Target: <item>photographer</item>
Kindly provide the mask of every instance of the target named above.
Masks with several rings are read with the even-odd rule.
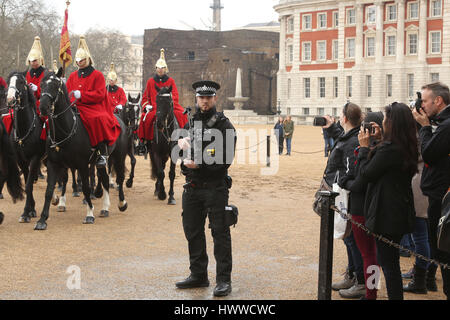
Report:
[[[415,215],[413,194],[411,182],[413,177],[418,172],[418,160],[419,156],[415,121],[408,106],[400,103],[394,103],[386,107],[383,125],[384,130],[381,142],[373,150],[369,149],[370,144],[371,132],[363,128],[359,134],[360,150],[358,157],[360,162],[358,174],[369,183],[365,199],[364,212],[366,226],[369,230],[399,244],[404,234],[412,233],[414,229]],[[385,277],[389,300],[403,300],[403,286],[401,274],[399,250],[377,239],[376,244],[378,262],[381,266]]]
[[[422,155],[425,165],[422,176],[421,187],[423,194],[427,196],[429,201],[428,211],[429,227],[429,237],[432,257],[443,263],[450,263],[450,255],[437,249],[437,230],[441,214],[442,200],[450,185],[450,92],[448,86],[438,82],[422,86],[422,108],[418,110],[414,110],[413,114],[416,120],[422,127],[419,132]],[[444,285],[443,291],[450,300],[450,270],[441,269]],[[428,269],[428,279],[435,277],[436,269],[434,265]]]
[[[362,115],[361,109],[358,105],[351,103],[347,103],[344,107],[340,123],[336,124],[329,116],[324,116],[328,123],[323,128],[329,136],[335,140],[335,145],[330,154],[325,172],[324,177],[330,187],[348,172],[350,163],[354,163],[356,159],[354,152],[358,145],[358,135],[361,123]],[[365,283],[362,257],[354,238],[352,234],[343,240],[347,248],[348,262],[348,266],[347,271],[343,280],[332,285],[333,289],[339,292],[342,297],[347,298],[362,298],[365,294]]]

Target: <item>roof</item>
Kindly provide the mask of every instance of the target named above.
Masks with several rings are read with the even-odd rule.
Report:
[[[275,21],[270,21],[272,22],[260,23],[252,23],[245,26],[243,27],[258,27],[275,26],[280,26],[280,23]]]

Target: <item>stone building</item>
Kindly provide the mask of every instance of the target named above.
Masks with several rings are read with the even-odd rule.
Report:
[[[342,108],[349,99],[367,110],[378,110],[395,101],[408,102],[415,99],[416,93],[425,84],[438,79],[450,85],[450,38],[444,35],[450,32],[450,5],[448,1],[436,0],[298,0],[282,0],[274,7],[280,16],[281,27],[280,38],[280,69],[278,75],[278,91],[283,112],[311,121],[312,116],[325,114],[340,115]]]
[[[160,56],[160,49],[164,47],[171,78],[172,76],[176,82],[180,96],[180,103],[183,107],[193,106],[195,101],[192,87],[192,83],[198,80],[207,79],[216,81],[222,85],[219,95],[218,110],[233,110],[233,103],[226,98],[235,96],[236,76],[238,67],[242,69],[243,96],[250,97],[249,102],[244,106],[244,110],[253,110],[261,115],[272,114],[276,111],[276,88],[277,84],[276,75],[278,71],[279,33],[262,31],[240,30],[222,32],[206,31],[185,31],[166,29],[151,29],[144,32],[144,64],[143,81],[144,89],[148,79],[154,75],[155,65]]]

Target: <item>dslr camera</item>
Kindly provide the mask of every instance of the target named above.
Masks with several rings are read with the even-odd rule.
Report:
[[[325,117],[315,117],[314,120],[313,125],[317,127],[323,127],[327,125],[327,121]]]

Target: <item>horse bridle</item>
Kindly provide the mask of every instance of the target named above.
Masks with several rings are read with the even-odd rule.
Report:
[[[169,145],[171,141],[171,139],[170,135],[168,131],[170,126],[172,126],[175,120],[175,116],[173,112],[173,101],[171,98],[169,112],[172,111],[173,117],[172,116],[172,120],[169,124],[168,121],[168,115],[166,116],[165,121],[165,122],[162,129],[160,131],[158,128],[158,130],[166,139]],[[171,97],[173,96],[169,93],[165,93],[167,94],[163,94],[159,95],[158,93],[158,97]],[[157,142],[158,144],[158,135],[156,135]],[[156,124],[157,122],[157,118],[158,118],[156,113]],[[157,129],[157,124],[156,127]]]
[[[63,87],[63,81],[59,78],[53,75],[49,77],[49,81],[53,80],[57,81],[59,85],[58,90],[56,97],[54,97],[48,92],[42,93],[42,96],[47,96],[50,100],[50,109],[48,118],[51,124],[54,129],[53,136],[52,138],[52,134],[49,134],[49,138],[51,142],[50,148],[55,149],[58,153],[61,145],[71,139],[75,135],[78,126],[78,122],[76,118],[76,114],[72,108],[78,100],[76,100],[72,103],[65,109],[61,112],[55,115],[55,106],[58,101],[60,96],[64,94]],[[56,140],[56,135],[55,124],[54,120],[58,119],[58,117],[68,111],[69,109],[73,116],[73,125],[71,131],[68,136],[64,139],[58,142]],[[49,127],[50,133],[51,131]]]

